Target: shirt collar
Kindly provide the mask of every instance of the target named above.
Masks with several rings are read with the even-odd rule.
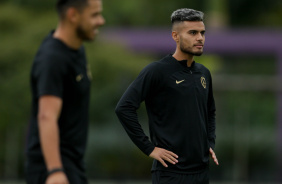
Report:
[[[187,67],[187,60],[181,60],[179,61],[175,59],[172,55],[171,53],[170,56],[170,57],[174,59],[172,60],[174,60],[180,64],[184,67],[188,68],[192,68],[195,64],[195,61],[193,61],[191,67]]]

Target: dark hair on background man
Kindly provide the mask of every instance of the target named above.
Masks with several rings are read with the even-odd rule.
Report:
[[[87,5],[88,1],[89,0],[57,0],[56,7],[56,11],[57,9],[58,14],[61,19],[65,17],[66,10],[71,7],[73,7],[79,10],[81,10]]]
[[[183,9],[179,9],[173,12],[171,16],[171,20],[172,24],[181,22],[186,21],[203,21],[204,17],[204,13],[200,11],[194,10],[195,9],[181,8]]]

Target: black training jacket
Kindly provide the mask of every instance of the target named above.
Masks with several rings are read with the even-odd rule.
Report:
[[[215,143],[215,105],[213,95],[211,74],[207,68],[200,64],[193,62],[192,67],[187,67],[187,60],[178,61],[171,55],[169,55],[159,61],[151,63],[143,69],[139,75],[128,88],[119,101],[116,108],[116,113],[120,121],[131,139],[146,155],[150,155],[155,147],[160,147],[173,152],[179,156],[177,164],[173,165],[167,162],[168,168],[163,167],[161,163],[155,160],[153,164],[152,170],[160,170],[187,174],[198,173],[208,168],[209,160],[209,148],[214,149]],[[144,133],[138,121],[136,110],[138,109],[142,101],[145,101],[149,121],[150,135],[150,140]]]

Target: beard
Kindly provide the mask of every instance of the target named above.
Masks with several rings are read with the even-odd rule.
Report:
[[[195,51],[197,52],[193,51],[192,52],[192,48],[186,47],[185,46],[181,40],[180,41],[180,50],[185,53],[195,56],[201,56],[203,53],[203,51]]]
[[[76,28],[76,31],[77,37],[84,41],[91,41],[95,38],[90,37],[86,30],[80,25]]]

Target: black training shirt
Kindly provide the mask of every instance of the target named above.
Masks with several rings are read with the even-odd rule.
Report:
[[[215,144],[215,106],[212,89],[212,80],[209,70],[202,65],[194,62],[191,67],[187,67],[187,61],[178,61],[170,55],[169,55],[157,62],[153,62],[143,69],[139,75],[135,80],[128,88],[120,100],[116,108],[116,112],[119,119],[132,140],[145,154],[150,155],[155,146],[170,150],[179,156],[178,160],[179,162],[175,165],[168,163],[168,168],[163,167],[161,163],[155,160],[153,164],[152,170],[161,170],[187,174],[200,172],[208,168],[209,158],[209,147],[214,148]],[[151,142],[144,133],[138,121],[136,110],[138,109],[142,101],[145,101],[149,121],[150,135]]]
[[[38,114],[38,101],[41,96],[46,95],[53,95],[62,99],[63,103],[61,113],[58,122],[60,137],[60,147],[61,155],[63,160],[67,159],[77,162],[81,162],[84,154],[87,140],[88,118],[89,95],[90,89],[90,81],[87,70],[87,66],[84,48],[84,46],[77,50],[71,49],[68,47],[60,40],[53,38],[53,31],[44,40],[35,57],[32,68],[31,73],[32,101],[32,113],[28,136],[27,155],[30,160],[41,160],[43,157],[40,146],[38,124],[37,118]]]

